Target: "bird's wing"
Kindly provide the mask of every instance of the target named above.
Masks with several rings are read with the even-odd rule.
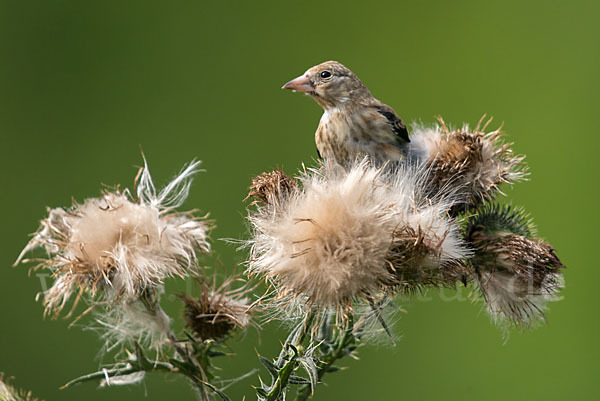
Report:
[[[372,106],[377,110],[378,114],[379,113],[386,118],[391,127],[393,132],[401,139],[406,143],[410,142],[408,131],[404,123],[397,115],[392,108],[384,104],[380,104]]]

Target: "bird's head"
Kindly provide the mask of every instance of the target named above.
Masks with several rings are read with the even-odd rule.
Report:
[[[325,110],[334,107],[338,107],[363,98],[372,96],[367,88],[353,72],[339,62],[333,61],[328,61],[310,68],[302,75],[285,84],[281,89],[288,89],[303,92],[313,97],[318,104]]]

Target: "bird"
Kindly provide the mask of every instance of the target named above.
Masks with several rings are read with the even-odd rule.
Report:
[[[394,110],[374,97],[362,81],[349,69],[337,61],[327,61],[310,68],[302,75],[286,83],[282,88],[302,92],[312,97],[324,111],[315,134],[315,140],[319,157],[327,161],[333,161],[343,166],[351,165],[354,161],[368,156],[372,162],[378,165],[403,161],[407,159],[408,145],[410,141],[408,131],[404,123]]]

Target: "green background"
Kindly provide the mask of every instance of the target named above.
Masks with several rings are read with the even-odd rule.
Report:
[[[532,180],[506,190],[514,204],[523,205],[535,217],[541,236],[553,244],[567,267],[564,300],[551,304],[547,325],[530,332],[512,331],[508,342],[476,303],[453,301],[433,293],[430,300],[398,300],[407,313],[400,315],[394,331],[402,338],[395,347],[367,345],[360,352],[361,360],[345,362],[349,370],[326,377],[328,385],[319,387],[316,400],[600,400],[597,383],[600,370],[598,264],[598,100],[600,61],[600,4],[596,1],[481,1],[345,2],[58,1],[0,1],[0,163],[2,226],[0,248],[0,370],[16,378],[16,384],[47,400],[169,399],[192,400],[194,396],[185,381],[156,375],[140,387],[97,390],[92,383],[61,391],[57,388],[72,378],[99,368],[97,333],[70,328],[65,320],[42,319],[42,305],[33,300],[41,285],[24,267],[10,267],[49,206],[56,207],[97,195],[102,184],[132,186],[142,147],[158,185],[162,185],[187,162],[198,157],[207,171],[197,177],[185,207],[210,212],[219,227],[212,233],[215,254],[206,261],[232,267],[247,256],[219,238],[246,238],[244,194],[252,176],[280,165],[290,173],[316,157],[313,135],[322,111],[310,98],[280,90],[282,84],[320,62],[335,58],[353,69],[378,98],[395,108],[403,120],[431,123],[440,114],[451,124],[475,123],[483,113],[496,117],[492,126],[502,123],[517,152],[527,154]],[[232,346],[238,356],[219,362],[227,378],[257,366],[256,351],[274,357],[285,332],[271,323],[260,338],[253,329]],[[233,399],[253,399],[252,378],[233,387]],[[181,313],[177,303],[167,298],[163,306],[176,317]],[[169,281],[168,291],[181,285]]]

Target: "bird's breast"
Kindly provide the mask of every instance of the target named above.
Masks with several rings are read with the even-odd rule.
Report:
[[[377,159],[389,157],[390,149],[394,146],[386,146],[396,140],[389,125],[378,115],[372,115],[371,111],[367,109],[332,108],[324,112],[319,124],[315,139],[320,155],[326,159],[334,159],[341,163],[345,163],[365,155],[369,155]],[[398,155],[393,155],[391,159],[397,159]],[[395,148],[394,153],[399,150]]]
[[[353,113],[342,109],[342,110],[335,108],[329,110],[324,113],[319,124],[322,129],[323,139],[327,141],[341,142],[347,144],[353,142],[369,140],[364,134],[369,131],[368,125]]]

